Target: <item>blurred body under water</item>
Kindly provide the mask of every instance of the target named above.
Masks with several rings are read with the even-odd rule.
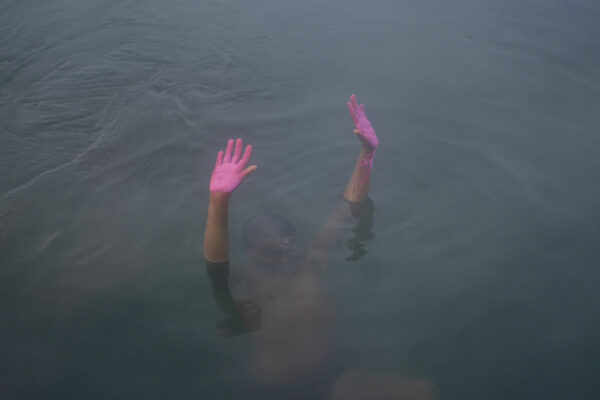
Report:
[[[301,240],[317,230],[341,192],[352,163],[352,130],[343,101],[351,91],[360,94],[381,140],[371,190],[376,206],[373,238],[358,261],[348,262],[348,248],[335,249],[318,285],[336,312],[328,327],[340,371],[356,371],[343,376],[344,387],[357,394],[353,382],[397,382],[396,376],[427,377],[445,399],[591,399],[600,396],[598,381],[600,285],[600,136],[600,4],[587,0],[461,0],[457,1],[305,2],[173,1],[4,1],[0,24],[0,398],[244,398],[253,345],[260,331],[224,340],[215,333],[216,314],[201,249],[209,176],[215,152],[227,138],[242,136],[257,149],[253,159],[262,172],[238,192],[231,215],[232,269],[243,259],[242,226],[248,217],[267,210],[293,220]]]

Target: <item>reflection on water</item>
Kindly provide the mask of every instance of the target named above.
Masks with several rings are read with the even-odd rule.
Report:
[[[326,331],[331,337],[304,345],[334,356],[326,386],[343,398],[357,391],[354,382],[393,387],[406,381],[389,377],[425,377],[434,383],[442,398],[598,398],[594,361],[598,356],[600,202],[597,105],[600,99],[599,5],[591,1],[533,0],[386,1],[368,4],[353,1],[254,3],[248,5],[235,1],[56,1],[49,2],[7,1],[0,15],[0,372],[0,398],[238,398],[250,386],[248,374],[273,376],[269,349],[272,313],[280,313],[285,325],[308,336]],[[312,329],[291,318],[288,305],[234,291],[235,301],[252,301],[261,311],[261,329],[225,340],[214,334],[218,316],[201,253],[207,182],[215,150],[226,138],[240,136],[254,144],[259,171],[239,193],[231,215],[233,244],[232,289],[252,281],[235,275],[243,264],[242,221],[264,210],[285,216],[295,223],[300,243],[307,243],[326,220],[349,168],[347,135],[353,134],[342,100],[351,92],[360,93],[381,136],[371,193],[377,205],[373,223],[374,241],[348,232],[317,279],[306,277],[304,285],[320,293],[313,301],[324,303],[323,314],[306,316],[327,329]],[[410,391],[428,390],[428,384],[415,382]]]

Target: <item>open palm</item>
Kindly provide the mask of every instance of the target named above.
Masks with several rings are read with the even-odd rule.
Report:
[[[356,128],[354,131],[357,135],[364,147],[374,151],[378,145],[378,139],[372,126],[365,113],[364,105],[362,104],[359,106],[356,100],[356,96],[352,94],[349,102],[347,103],[349,111]]]
[[[234,140],[230,138],[225,152],[219,151],[214,169],[211,176],[210,185],[210,191],[213,193],[223,193],[227,194],[232,192],[258,167],[254,166],[246,167],[250,159],[252,151],[252,146],[248,145],[245,150],[242,157],[243,143],[243,139],[237,139],[234,150]]]

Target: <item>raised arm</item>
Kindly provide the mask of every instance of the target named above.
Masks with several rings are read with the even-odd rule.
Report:
[[[258,167],[254,166],[247,167],[253,148],[249,144],[242,156],[243,146],[242,138],[236,141],[229,140],[225,152],[219,151],[210,182],[210,196],[204,243],[204,252],[207,263],[207,272],[211,280],[211,290],[217,306],[228,316],[224,319],[217,322],[218,336],[229,337],[259,329],[261,317],[260,307],[252,301],[236,301],[230,293],[228,284],[229,266],[228,211],[230,194]]]
[[[375,153],[379,142],[374,130],[365,113],[364,104],[359,106],[356,100],[356,96],[352,94],[348,107],[349,111],[355,126],[354,132],[358,137],[362,145],[357,162],[354,169],[349,182],[344,193],[344,197],[351,202],[358,202],[367,198],[369,189],[370,179]]]
[[[246,167],[250,159],[252,151],[252,146],[248,145],[242,155],[243,147],[243,139],[229,139],[225,152],[219,151],[210,181],[210,196],[204,243],[204,253],[207,260],[213,262],[224,262],[229,260],[228,217],[229,200],[231,193],[258,167],[255,165]]]
[[[366,252],[362,249],[361,241],[372,237],[370,230],[372,223],[373,205],[371,201],[367,201],[371,174],[375,153],[379,143],[375,132],[365,113],[364,105],[359,105],[356,100],[356,96],[352,95],[347,105],[352,119],[355,125],[354,132],[361,143],[361,147],[358,158],[349,181],[344,192],[344,198],[350,202],[349,206],[341,203],[336,205],[334,211],[317,234],[311,244],[312,249],[319,250],[323,260],[320,264],[324,265],[328,251],[340,241],[341,226],[353,217],[358,219],[358,225],[354,230],[356,237],[350,240],[348,244],[354,254],[347,259],[355,261]]]

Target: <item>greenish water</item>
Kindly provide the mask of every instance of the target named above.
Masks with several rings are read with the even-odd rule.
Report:
[[[600,246],[599,122],[600,80],[600,5],[585,0],[461,1],[304,2],[176,1],[60,1],[6,1],[0,16],[0,395],[1,399],[57,398],[290,398],[317,385],[326,387],[347,371],[426,380],[445,399],[592,399],[598,397]],[[266,210],[287,216],[306,243],[331,212],[349,177],[359,147],[344,103],[352,92],[364,103],[380,139],[371,187],[375,205],[373,239],[365,243],[366,256],[348,263],[349,249],[336,247],[318,284],[333,311],[326,333],[333,354],[321,379],[300,380],[277,391],[257,383],[251,372],[260,337],[275,332],[267,317],[261,331],[226,340],[217,336],[216,322],[222,318],[214,304],[201,253],[210,175],[216,153],[229,137],[242,137],[254,146],[253,160],[260,167],[234,195],[231,212],[233,292],[244,286],[242,270],[247,263],[240,236],[244,220]]]

